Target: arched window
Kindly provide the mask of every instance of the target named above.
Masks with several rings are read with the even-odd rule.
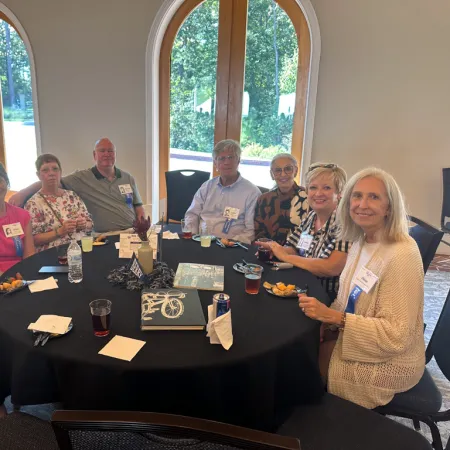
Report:
[[[165,171],[178,169],[214,170],[211,155],[214,144],[225,138],[238,139],[243,149],[240,171],[244,177],[259,185],[270,187],[269,162],[274,155],[281,152],[291,152],[302,165],[310,81],[311,47],[310,30],[299,0],[184,0],[172,16],[164,34],[159,55],[159,142],[159,199],[165,199]]]
[[[36,180],[34,163],[38,152],[38,137],[34,84],[34,69],[30,55],[30,47],[24,31],[17,20],[5,6],[0,3],[0,81],[1,91],[0,114],[0,161],[6,165],[12,190],[19,190]]]

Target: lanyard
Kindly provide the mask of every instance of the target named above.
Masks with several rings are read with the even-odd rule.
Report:
[[[363,291],[359,286],[355,285],[350,294],[348,298],[347,308],[346,306],[345,312],[354,314],[355,310],[355,305],[360,295]]]

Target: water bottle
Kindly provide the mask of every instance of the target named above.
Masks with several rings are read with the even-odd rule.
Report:
[[[73,283],[77,283],[81,282],[83,278],[82,265],[82,253],[80,247],[74,239],[69,246],[67,251],[68,269],[69,267],[68,278],[69,282]]]

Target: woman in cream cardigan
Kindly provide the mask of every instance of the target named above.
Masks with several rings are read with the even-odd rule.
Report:
[[[392,176],[380,169],[368,168],[354,175],[347,184],[338,210],[338,217],[341,227],[341,239],[354,242],[341,276],[338,297],[329,308],[313,297],[299,297],[299,306],[307,316],[322,322],[319,361],[322,376],[327,382],[329,392],[368,408],[373,408],[389,403],[396,393],[407,391],[418,383],[424,371],[425,357],[423,325],[424,274],[420,253],[414,240],[409,236],[407,217],[402,193]]]

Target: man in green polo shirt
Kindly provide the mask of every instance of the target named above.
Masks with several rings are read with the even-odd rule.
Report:
[[[96,141],[93,153],[95,164],[93,168],[77,171],[65,176],[61,180],[62,187],[74,191],[79,195],[86,205],[93,218],[95,230],[99,232],[107,232],[123,230],[131,227],[136,217],[144,216],[144,210],[139,192],[134,178],[128,173],[115,167],[116,150],[114,145],[107,137]],[[10,198],[9,202],[21,207],[27,199],[41,188],[41,183],[37,182],[20,191]]]

